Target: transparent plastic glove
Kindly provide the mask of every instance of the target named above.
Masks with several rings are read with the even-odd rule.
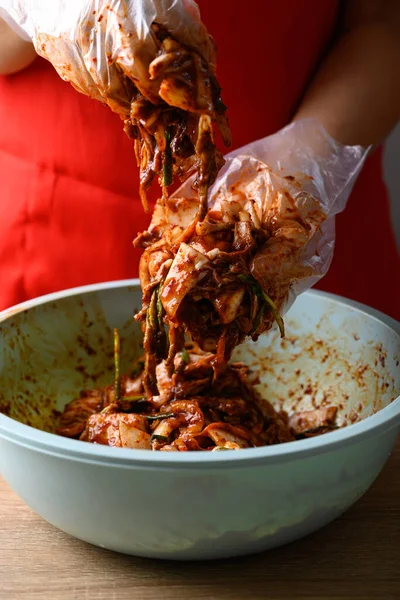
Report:
[[[32,38],[28,34],[10,15],[3,6],[7,2],[0,0],[0,19],[3,19],[19,37],[23,40],[27,42],[31,42]]]
[[[369,150],[358,146],[343,146],[334,141],[317,121],[309,119],[295,122],[275,134],[255,142],[228,154],[226,162],[209,192],[206,221],[194,227],[190,224],[193,211],[188,201],[193,194],[190,179],[175,193],[175,198],[188,200],[172,200],[173,210],[167,208],[167,217],[162,227],[175,231],[177,223],[186,228],[181,237],[184,242],[176,253],[163,288],[161,297],[168,316],[173,320],[178,312],[185,313],[185,327],[193,333],[201,316],[195,315],[195,302],[189,302],[190,310],[185,312],[186,295],[192,294],[192,298],[205,298],[214,305],[219,315],[219,320],[214,316],[214,341],[225,332],[228,342],[227,353],[248,334],[255,339],[277,322],[283,335],[284,326],[279,316],[284,314],[298,295],[312,286],[326,273],[332,260],[335,236],[334,216],[345,208],[347,199]],[[248,285],[258,299],[262,293],[271,310],[261,310],[257,317],[252,307],[243,304],[243,287]],[[222,284],[213,288],[211,296],[206,288],[211,272]],[[155,211],[150,231],[159,227],[162,219]],[[198,268],[187,269],[189,252]],[[221,239],[229,244],[221,247]],[[208,279],[201,276],[206,269]]]
[[[155,22],[166,28],[177,41],[197,50],[210,66],[215,64],[215,48],[212,40],[201,22],[198,6],[193,0],[0,0],[0,10],[10,24],[26,39],[32,40],[39,55],[49,60],[63,79],[70,82],[78,91],[107,104],[124,118],[128,117],[132,92],[127,85],[126,76],[135,83],[143,95],[150,100],[159,95],[159,83],[150,79],[149,66],[156,55],[158,48],[151,26]]]
[[[227,200],[239,192],[254,200],[261,223],[265,225],[271,218],[271,210],[276,209],[276,203],[288,192],[293,199],[304,226],[304,231],[296,232],[297,240],[293,238],[290,222],[285,236],[285,224],[291,215],[281,213],[274,217],[282,220],[272,239],[252,258],[252,273],[264,289],[271,289],[271,278],[278,273],[281,280],[285,279],[283,271],[293,269],[294,274],[286,301],[280,310],[286,311],[297,295],[313,286],[328,270],[333,256],[335,237],[335,215],[344,210],[355,181],[362,167],[369,150],[360,146],[344,146],[332,139],[318,122],[310,118],[294,122],[275,134],[259,140],[228,154],[226,163],[209,193],[209,207],[215,207],[223,200]],[[292,253],[296,261],[295,265],[284,262],[276,262],[276,274],[273,265],[277,249],[284,245],[299,252]],[[291,279],[289,271],[287,279]]]

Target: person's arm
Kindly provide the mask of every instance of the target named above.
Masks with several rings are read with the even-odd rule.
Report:
[[[345,144],[375,145],[382,141],[400,119],[400,0],[346,0],[345,5],[345,25],[343,34],[324,62],[314,78],[294,118],[295,120],[311,117],[316,118],[333,138]]]
[[[13,30],[4,20],[0,18],[0,75],[8,75],[20,71],[28,66],[34,61],[37,56],[33,44],[22,39]]]

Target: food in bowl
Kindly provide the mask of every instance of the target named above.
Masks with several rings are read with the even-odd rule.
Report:
[[[215,129],[219,131],[226,147],[230,145],[231,137],[216,73],[215,45],[204,29],[207,49],[179,43],[165,27],[154,22],[151,26],[155,54],[143,69],[144,79],[131,81],[127,75],[120,75],[130,101],[119,111],[125,123],[125,131],[133,140],[140,173],[140,191],[144,207],[148,211],[146,191],[157,177],[162,189],[149,229],[138,235],[134,243],[144,250],[141,260],[142,310],[136,315],[143,328],[144,365],[139,382],[125,378],[122,398],[117,359],[114,389],[88,392],[66,408],[58,431],[66,436],[79,429],[79,439],[97,443],[166,450],[235,449],[294,439],[303,420],[310,435],[334,427],[335,413],[333,408],[289,422],[288,416],[261,402],[251,385],[246,367],[228,364],[235,347],[249,337],[255,340],[276,322],[283,337],[284,325],[281,313],[295,284],[312,274],[313,268],[304,264],[304,250],[327,217],[318,199],[305,192],[296,177],[279,175],[262,163],[244,171],[237,182],[226,189],[222,186],[212,195],[209,191],[225,161],[215,142]],[[174,381],[181,378],[193,381],[197,391],[183,397]],[[175,177],[188,182],[186,193],[179,191],[170,198],[168,189]],[[187,336],[199,347],[193,352],[184,347]],[[139,400],[126,390],[140,386]],[[272,427],[280,435],[271,435]]]
[[[136,361],[129,375],[119,379],[119,352],[116,353],[116,384],[104,388],[84,391],[79,398],[67,404],[61,416],[57,434],[89,442],[117,447],[169,451],[216,451],[246,448],[287,442],[328,432],[336,428],[335,422],[337,407],[330,406],[294,413],[290,416],[283,410],[275,410],[271,403],[261,397],[255,386],[259,381],[257,374],[241,362],[233,362],[216,375],[213,364],[215,358],[212,353],[203,352],[198,348],[184,349],[175,359],[174,372],[170,377],[165,361],[159,363],[156,368],[158,396],[146,397],[143,382],[143,359]],[[119,345],[118,335],[115,331],[117,350]]]
[[[282,545],[306,535],[336,518],[365,493],[386,463],[396,439],[400,423],[400,348],[399,325],[373,310],[327,294],[309,291],[299,297],[285,317],[287,335],[282,340],[276,330],[254,342],[246,342],[236,349],[232,361],[244,363],[261,378],[255,389],[279,411],[283,409],[290,415],[326,405],[337,407],[337,429],[329,433],[288,443],[275,444],[229,452],[157,452],[111,447],[55,435],[55,410],[60,411],[77,396],[77,390],[107,387],[113,380],[113,327],[121,333],[121,372],[130,373],[130,358],[142,355],[140,326],[132,319],[132,312],[140,307],[141,293],[137,280],[89,286],[36,299],[0,314],[0,467],[2,476],[27,505],[56,527],[80,539],[116,551],[156,558],[198,560],[242,555]]]

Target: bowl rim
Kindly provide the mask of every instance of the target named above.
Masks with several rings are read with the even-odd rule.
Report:
[[[238,452],[208,453],[167,453],[118,448],[91,444],[45,432],[19,422],[5,415],[0,413],[0,438],[26,448],[55,457],[82,462],[127,468],[197,469],[236,468],[275,463],[323,454],[332,450],[361,442],[367,438],[400,426],[400,395],[385,408],[359,422],[321,436],[281,444],[245,449]],[[49,294],[24,302],[0,312],[0,323],[8,320],[17,314],[38,306],[73,296],[121,288],[139,288],[140,284],[138,279],[128,279],[81,286]],[[308,290],[306,294],[329,299],[358,313],[364,314],[386,326],[400,337],[400,323],[381,312],[357,302],[324,291]]]

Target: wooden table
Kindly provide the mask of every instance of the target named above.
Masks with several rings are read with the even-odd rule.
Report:
[[[179,563],[156,561],[125,556],[99,549],[74,539],[50,526],[23,504],[4,482],[0,480],[0,600],[9,600],[254,600],[260,599],[273,600],[313,599],[324,600],[354,599],[365,600],[400,600],[400,443],[399,439],[396,449],[380,477],[361,501],[333,524],[305,539],[283,548],[253,557],[204,563]]]

